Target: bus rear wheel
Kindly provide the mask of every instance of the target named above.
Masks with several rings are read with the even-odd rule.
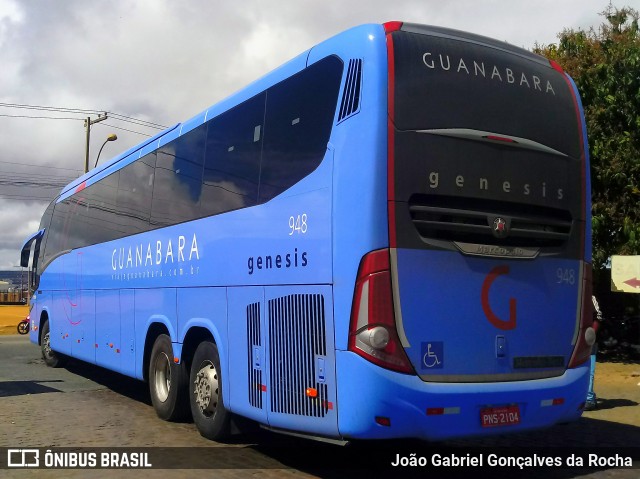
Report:
[[[50,332],[49,321],[45,321],[42,327],[41,334],[41,351],[43,359],[46,365],[53,368],[57,368],[63,366],[65,362],[65,357],[59,353],[55,352],[51,347],[51,337]]]
[[[195,352],[191,367],[190,376],[189,393],[192,416],[201,436],[211,440],[222,440],[230,434],[230,413],[224,405],[220,363],[217,346],[208,340],[199,344]]]
[[[184,362],[175,363],[171,340],[169,336],[161,334],[155,340],[151,354],[148,373],[150,396],[156,413],[161,419],[171,421],[182,419],[188,414],[188,407],[186,387],[187,377]]]

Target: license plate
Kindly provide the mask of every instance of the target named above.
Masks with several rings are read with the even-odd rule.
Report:
[[[519,406],[514,405],[512,406],[508,406],[484,408],[480,410],[480,415],[482,427],[494,427],[515,425],[520,423],[520,413]]]

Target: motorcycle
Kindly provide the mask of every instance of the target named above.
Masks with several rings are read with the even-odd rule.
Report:
[[[23,335],[28,334],[30,327],[30,316],[27,316],[27,317],[19,322],[17,326],[17,330],[19,334]]]

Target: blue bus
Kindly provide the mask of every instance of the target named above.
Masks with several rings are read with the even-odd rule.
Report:
[[[25,242],[21,259],[34,267],[30,341],[40,345],[46,364],[56,367],[70,356],[147,382],[157,416],[168,421],[191,415],[202,436],[216,440],[227,436],[235,418],[250,419],[270,429],[338,441],[391,438],[442,439],[540,428],[581,417],[588,380],[587,359],[595,336],[591,327],[591,252],[589,163],[584,116],[575,84],[558,65],[532,53],[489,38],[440,27],[394,22],[355,27],[314,47],[188,121],[172,127],[70,183],[46,209],[38,232]]]

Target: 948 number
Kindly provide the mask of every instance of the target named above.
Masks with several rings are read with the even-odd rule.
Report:
[[[290,228],[289,236],[296,234],[304,234],[308,231],[308,226],[307,222],[308,218],[306,213],[295,216],[289,216],[289,230]]]
[[[576,283],[576,272],[574,269],[566,268],[558,268],[556,271],[556,284],[568,284],[572,285]]]

